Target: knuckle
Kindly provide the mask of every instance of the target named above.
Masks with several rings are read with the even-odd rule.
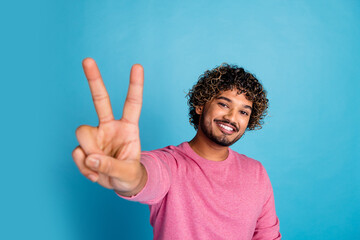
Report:
[[[90,131],[91,128],[94,128],[88,125],[80,125],[75,131],[76,135],[77,135],[84,132],[89,131]]]
[[[89,171],[85,168],[80,168],[79,166],[79,170],[81,174],[85,176],[89,175]]]
[[[80,160],[74,153],[73,155],[73,161],[78,165],[80,161]]]
[[[138,98],[133,97],[129,97],[129,95],[126,99],[126,102],[134,104],[139,104],[137,105],[142,104],[142,100]]]
[[[77,161],[79,158],[80,160],[85,158],[85,154],[80,146],[78,146],[73,150],[72,154],[72,158],[73,156],[74,161]]]
[[[79,146],[77,146],[72,152],[72,156],[74,160],[77,156],[79,151],[81,151]]]
[[[77,128],[75,131],[75,133],[77,137],[84,131],[85,125],[82,125],[78,127]]]
[[[96,101],[104,101],[102,100],[108,101],[110,99],[109,96],[109,95],[103,93],[97,94],[95,92],[92,96],[93,100]]]
[[[102,159],[106,161],[101,161],[101,164],[100,165],[104,164],[103,165],[103,170],[105,174],[110,175],[112,173],[113,169],[113,159],[111,158],[104,158],[106,159]]]
[[[77,148],[75,148],[72,152],[72,157],[75,161],[76,156]]]
[[[75,164],[79,166],[82,160],[82,159],[76,156],[73,156],[73,160],[75,163]]]
[[[114,119],[112,115],[108,115],[104,117],[102,117],[100,118],[100,122],[104,124],[113,121],[111,120],[115,120]]]
[[[89,137],[90,137],[90,139],[93,134],[93,130],[96,128],[86,125],[82,125],[78,127],[75,132],[76,137],[81,147],[84,147],[83,144],[89,141]]]
[[[80,169],[83,167],[81,166],[84,166],[83,160],[84,161],[82,158],[76,158],[78,157],[74,158],[73,159],[77,167]]]

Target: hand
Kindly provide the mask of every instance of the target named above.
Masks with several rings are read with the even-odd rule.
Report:
[[[122,118],[119,121],[114,119],[109,96],[107,92],[95,61],[90,58],[83,59],[83,69],[89,84],[95,107],[99,120],[99,127],[94,127],[83,125],[76,130],[76,136],[80,145],[74,149],[72,156],[77,166],[82,174],[102,186],[110,189],[114,189],[121,194],[128,195],[133,195],[140,191],[145,184],[147,177],[146,170],[140,162],[141,147],[140,143],[138,123],[141,111],[144,74],[142,66],[137,64],[133,65],[130,74],[130,82],[126,100],[124,105]]]

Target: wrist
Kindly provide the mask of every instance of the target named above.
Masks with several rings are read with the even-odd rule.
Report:
[[[145,186],[147,182],[148,175],[147,174],[146,168],[140,163],[140,171],[139,175],[136,179],[137,181],[131,184],[131,183],[128,184],[134,186],[132,187],[128,187],[128,190],[124,190],[122,189],[114,188],[114,191],[122,196],[127,197],[132,197],[138,194]]]

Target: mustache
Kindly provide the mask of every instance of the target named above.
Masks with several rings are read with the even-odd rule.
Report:
[[[227,120],[213,120],[217,123],[222,123],[229,124],[235,128],[236,132],[240,131],[239,130],[235,123],[231,122]]]

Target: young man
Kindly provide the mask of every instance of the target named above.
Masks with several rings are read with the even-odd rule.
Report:
[[[267,239],[280,239],[279,221],[276,215],[273,192],[269,178],[261,163],[231,150],[229,146],[239,140],[246,130],[260,128],[268,106],[265,90],[256,78],[237,66],[223,65],[205,73],[200,77],[198,83],[189,91],[190,121],[197,131],[196,136],[189,142],[148,152],[141,152],[138,123],[142,104],[143,78],[143,68],[139,65],[134,65],[131,70],[129,88],[121,120],[114,120],[109,98],[94,59],[85,59],[83,63],[84,71],[88,80],[94,103],[99,119],[99,127],[93,127],[82,125],[75,132],[80,145],[73,152],[74,160],[83,175],[102,186],[112,189],[122,198],[150,205],[150,222],[154,229],[154,239]]]

